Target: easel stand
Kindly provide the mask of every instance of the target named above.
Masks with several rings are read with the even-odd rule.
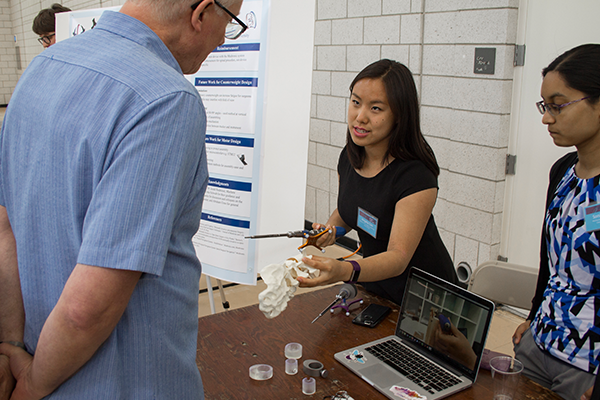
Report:
[[[209,302],[212,315],[216,313],[214,301],[214,296],[212,284],[211,277],[207,275],[206,277],[208,297],[209,297]],[[216,279],[217,283],[220,294],[222,301],[223,309],[228,310],[230,306],[228,301],[226,299],[221,279]]]

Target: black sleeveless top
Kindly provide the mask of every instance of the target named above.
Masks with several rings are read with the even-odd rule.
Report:
[[[345,223],[357,231],[362,244],[363,258],[387,251],[396,204],[399,200],[417,192],[432,188],[437,188],[437,177],[419,160],[404,161],[396,159],[374,177],[366,178],[359,175],[351,165],[344,147],[339,159],[338,170],[340,178],[338,200],[338,212]],[[399,304],[401,303],[409,268],[414,266],[453,283],[458,282],[452,260],[440,237],[432,215],[431,215],[419,244],[407,268],[401,275],[376,282],[360,282],[367,290]],[[372,222],[376,221],[376,232],[369,228],[363,229],[358,226],[359,207],[361,214]]]

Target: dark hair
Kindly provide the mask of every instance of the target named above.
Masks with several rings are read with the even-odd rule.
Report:
[[[544,77],[550,72],[555,71],[559,73],[568,86],[585,94],[592,97],[588,101],[593,104],[597,102],[600,96],[600,44],[585,44],[576,47],[565,52],[558,57],[542,70],[542,76]]]
[[[384,158],[384,162],[390,156],[404,160],[420,160],[437,176],[440,170],[433,151],[426,141],[422,134],[420,126],[419,106],[416,87],[413,77],[409,69],[403,64],[387,59],[382,59],[367,66],[355,77],[350,86],[351,93],[356,83],[365,78],[382,80],[385,88],[389,104],[396,121],[390,133],[389,145]],[[348,128],[347,135],[347,152],[351,165],[357,169],[362,168],[365,157],[365,148],[354,144]]]
[[[32,29],[37,35],[41,35],[53,32],[55,32],[55,14],[63,12],[68,12],[72,10],[70,9],[61,5],[62,4],[55,3],[49,8],[41,10],[38,14],[33,21]]]

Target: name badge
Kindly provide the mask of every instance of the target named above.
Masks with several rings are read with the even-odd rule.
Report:
[[[594,204],[585,208],[585,227],[587,232],[592,232],[600,230],[600,204]]]
[[[378,222],[378,218],[374,216],[365,210],[359,207],[358,209],[357,226],[370,235],[375,238],[376,238]]]

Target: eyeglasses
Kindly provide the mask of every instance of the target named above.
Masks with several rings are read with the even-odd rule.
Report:
[[[233,20],[228,23],[225,34],[225,38],[232,40],[236,39],[242,35],[247,29],[247,25],[243,22],[235,15],[231,12],[217,0],[213,0],[215,4],[227,13]],[[191,8],[194,10],[205,0],[202,0],[192,4]]]
[[[53,42],[51,42],[52,38],[55,36],[55,32],[51,34],[42,36],[37,39],[39,43],[43,45],[45,44],[49,45]]]
[[[536,103],[537,108],[539,112],[544,115],[547,110],[551,116],[556,116],[560,114],[562,108],[580,101],[588,99],[595,96],[589,96],[576,100],[563,104],[545,103],[543,100]]]

